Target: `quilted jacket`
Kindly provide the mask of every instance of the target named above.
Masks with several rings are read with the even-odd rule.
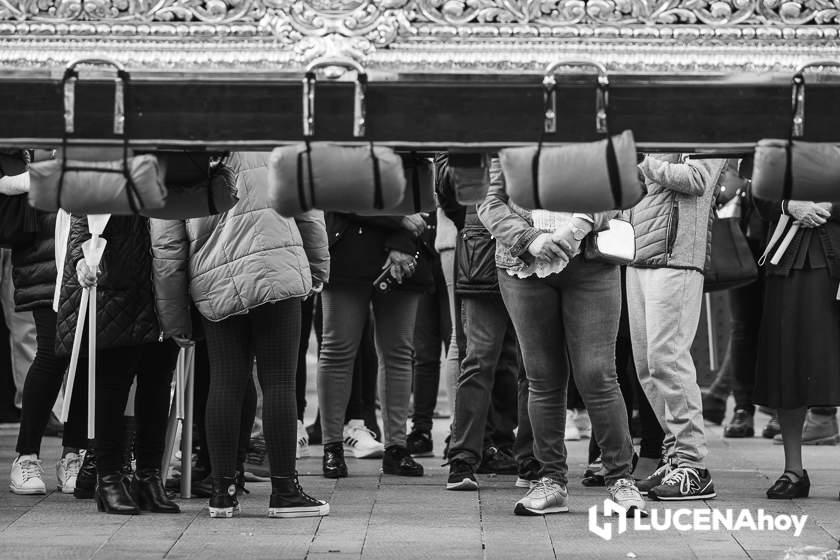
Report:
[[[323,214],[317,210],[304,213],[293,219],[282,217],[269,205],[267,193],[268,153],[234,153],[227,163],[235,173],[239,200],[233,208],[219,215],[181,221],[151,219],[155,276],[165,279],[156,293],[156,303],[164,335],[192,336],[193,332],[189,309],[191,298],[202,316],[211,321],[220,321],[264,304],[309,295],[314,281],[325,283],[329,278],[329,251]]]
[[[636,237],[636,259],[632,262],[633,267],[691,269],[703,272],[710,254],[712,209],[715,188],[726,161],[721,159],[682,160],[679,154],[667,154],[646,157],[640,165],[645,178],[648,193],[629,213],[629,218],[635,229]]]
[[[33,243],[13,248],[13,283],[15,288],[14,299],[17,311],[30,311],[36,308],[52,306],[56,280],[55,245],[54,241],[55,231],[56,213],[50,213],[38,212],[38,233]]]
[[[492,158],[490,169],[490,185],[486,199],[478,208],[478,216],[484,225],[496,239],[495,261],[498,268],[517,270],[524,269],[532,258],[527,249],[531,242],[543,232],[534,227],[530,211],[511,202],[505,190],[505,181],[499,158]],[[609,219],[615,216],[615,212],[604,212],[591,215],[594,221],[593,232],[607,230]],[[572,215],[567,213],[570,220]]]
[[[112,216],[102,235],[107,243],[100,266],[101,274],[97,286],[97,348],[102,349],[140,345],[158,340],[160,332],[154,306],[151,245],[147,218],[136,216]],[[58,356],[66,356],[71,353],[79,307],[83,291],[77,279],[76,265],[83,257],[81,244],[90,238],[86,217],[73,216],[59,302],[56,348]]]

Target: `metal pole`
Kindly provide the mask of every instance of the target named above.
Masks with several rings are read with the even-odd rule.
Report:
[[[195,346],[190,346],[185,349],[185,373],[184,396],[184,418],[182,424],[181,452],[182,460],[181,498],[191,498],[192,471],[191,473],[192,462],[193,430],[192,431],[194,412],[194,392]]]

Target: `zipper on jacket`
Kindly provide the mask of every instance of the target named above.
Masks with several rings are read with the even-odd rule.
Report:
[[[675,245],[678,226],[678,201],[675,199],[672,203],[671,210],[669,214],[666,232],[666,252],[667,260],[670,261],[673,251]]]

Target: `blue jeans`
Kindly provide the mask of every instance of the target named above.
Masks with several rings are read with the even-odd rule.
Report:
[[[574,378],[590,416],[593,432],[601,449],[607,484],[630,476],[633,450],[625,405],[618,385],[615,361],[615,351],[621,306],[620,273],[617,266],[585,261],[578,256],[560,273],[541,279],[535,276],[523,279],[510,276],[505,270],[498,270],[501,292],[517,333],[529,386],[528,409],[533,431],[535,457],[543,464],[541,476],[547,476],[563,484],[567,482],[567,454],[564,441],[566,413],[567,386],[570,372]]]
[[[501,298],[491,295],[462,297],[463,322],[466,340],[465,353],[458,382],[449,458],[465,460],[476,468],[481,461],[484,448],[491,443],[502,448],[511,448],[514,444],[512,435],[516,422],[516,387],[519,368],[515,331]],[[488,419],[492,429],[488,430]]]

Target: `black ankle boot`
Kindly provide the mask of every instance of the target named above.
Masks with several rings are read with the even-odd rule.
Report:
[[[326,478],[341,478],[348,477],[348,472],[344,457],[343,442],[325,445],[322,465],[323,475]]]
[[[236,496],[237,491],[234,477],[221,477],[213,476],[212,480],[213,484],[213,493],[209,501],[209,514],[211,518],[230,518],[240,513],[240,507]]]
[[[270,498],[268,517],[273,518],[290,518],[303,517],[324,516],[329,513],[329,504],[321,500],[314,499],[305,493],[300,486],[297,474],[291,477],[271,477],[272,491]]]
[[[414,460],[406,447],[397,445],[393,445],[385,449],[382,462],[382,471],[384,474],[416,477],[423,476],[424,472],[423,466],[418,463]]]
[[[131,494],[141,511],[147,511],[157,513],[180,513],[180,509],[178,505],[170,499],[165,490],[162,482],[161,473],[159,469],[152,468],[139,470],[135,472],[130,486]]]
[[[74,497],[80,499],[93,499],[96,487],[97,479],[96,456],[94,450],[91,448],[85,451],[83,462],[78,474],[76,485],[74,491]]]
[[[118,472],[102,474],[98,475],[95,495],[98,511],[112,514],[135,515],[140,513],[138,506],[130,494],[124,480],[122,473]]]

